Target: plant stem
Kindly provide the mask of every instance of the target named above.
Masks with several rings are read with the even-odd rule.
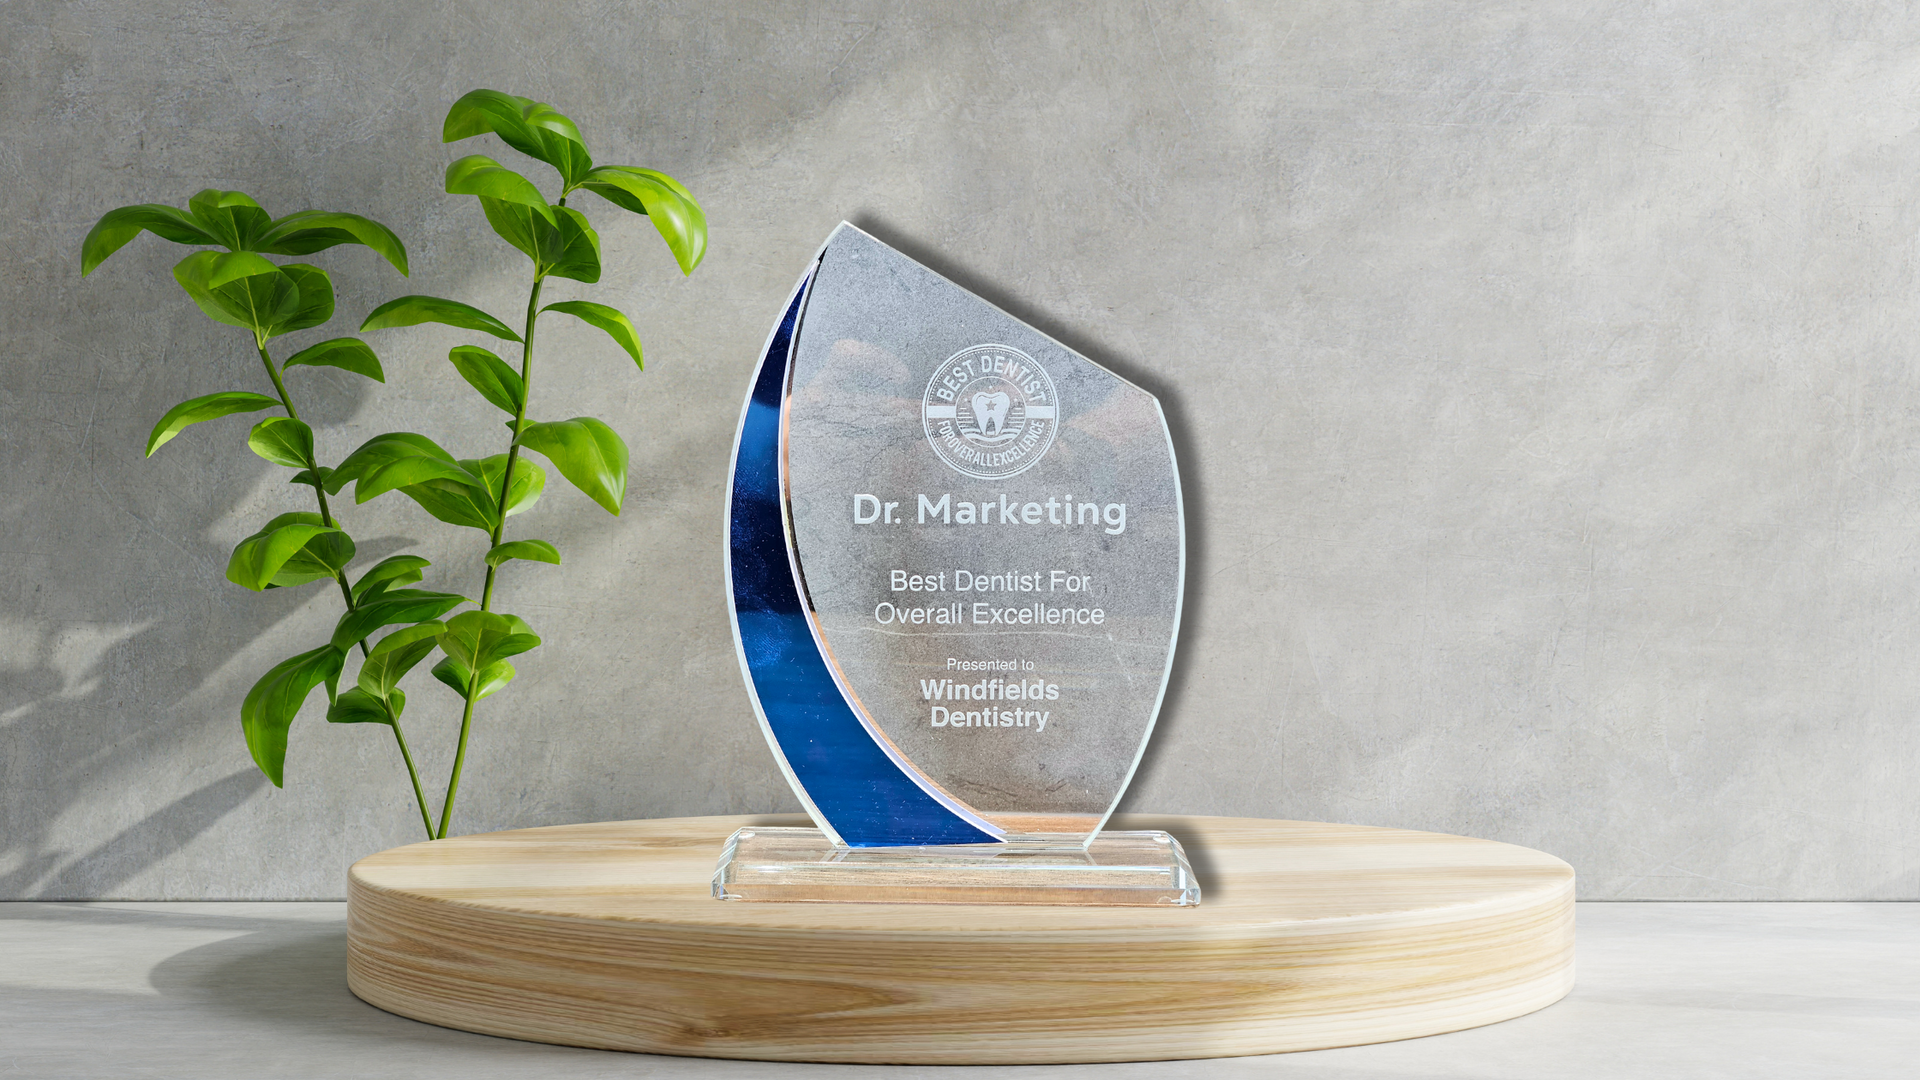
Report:
[[[510,444],[507,463],[503,473],[502,486],[498,508],[499,519],[491,535],[491,545],[498,545],[502,540],[513,478],[520,450],[519,433],[525,419],[531,395],[531,373],[538,303],[543,281],[537,277],[530,291],[525,324],[522,368],[520,372],[523,390],[514,419],[513,440]],[[490,610],[490,603],[497,567],[490,565],[486,574],[480,610]]]
[[[469,737],[475,702],[474,697],[479,684],[479,673],[476,669],[470,676],[455,759],[452,767],[447,794],[444,801],[438,832],[432,838],[443,839],[447,836]]]
[[[382,704],[409,774],[428,839],[434,839],[434,830],[417,769],[390,701],[382,698]],[[284,384],[280,373],[261,341],[256,337],[256,346],[261,360],[289,417],[298,421],[299,415]],[[321,485],[317,458],[309,452],[306,464],[312,476],[320,515],[325,526],[335,527],[324,489]],[[334,571],[334,577],[341,591],[346,608],[349,614],[358,608],[344,569]],[[365,639],[359,643],[364,658],[371,654]]]
[[[427,806],[419,775],[397,718],[393,713],[390,702],[382,702],[391,720],[390,724],[409,774],[428,841],[436,838],[432,821]]]
[[[298,420],[299,415],[284,384],[280,372],[261,342],[256,339],[256,346],[263,365],[270,377],[283,406],[291,419]],[[317,461],[310,452],[306,463],[314,481],[313,486],[323,524],[330,528],[335,526],[323,488],[320,483]],[[334,576],[342,592],[343,598],[349,613],[357,607],[349,584],[343,570],[336,570]],[[361,641],[363,656],[367,654],[365,642]]]
[[[498,545],[502,539],[520,447],[519,436],[531,395],[531,374],[539,299],[544,278],[537,275],[531,288],[526,313],[521,374],[523,390],[514,419],[507,461],[502,477],[496,524],[490,535],[490,547]],[[475,703],[474,696],[480,681],[480,672],[477,668],[471,674],[455,757],[436,838],[445,838],[449,829],[456,795],[469,739]],[[490,564],[486,569],[480,611],[489,611],[498,567]]]

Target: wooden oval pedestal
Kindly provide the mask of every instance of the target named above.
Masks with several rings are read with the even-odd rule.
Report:
[[[794,1061],[1005,1064],[1221,1057],[1342,1046],[1442,1033],[1518,1017],[1562,998],[1573,985],[1573,870],[1559,859],[1510,844],[1403,830],[1251,819],[1138,816],[1114,820],[1114,829],[1164,829],[1181,839],[1204,887],[1198,908],[1141,908],[745,903],[710,899],[709,882],[726,836],[742,825],[806,824],[804,819],[760,816],[665,819],[527,829],[410,845],[367,857],[350,870],[348,984],[371,1005],[428,1023],[527,1040],[663,1054]]]

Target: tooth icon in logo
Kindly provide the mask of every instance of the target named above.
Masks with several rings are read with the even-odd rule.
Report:
[[[1003,391],[990,394],[977,392],[972,396],[971,404],[977,426],[982,435],[990,439],[999,435],[1004,427],[1011,400],[1008,394]]]
[[[974,345],[956,352],[932,372],[923,395],[922,415],[925,434],[935,455],[954,470],[977,479],[1002,480],[1023,472],[1041,460],[1054,440],[1061,411],[1051,377],[1030,353],[1004,343]]]

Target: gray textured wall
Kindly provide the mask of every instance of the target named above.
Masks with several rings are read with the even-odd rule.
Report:
[[[258,671],[323,635],[338,601],[317,588],[253,596],[223,581],[228,547],[304,495],[244,449],[242,419],[197,429],[143,461],[145,431],[177,399],[262,381],[243,337],[203,320],[166,277],[180,250],[145,237],[81,282],[77,244],[105,208],[237,186],[280,213],[307,206],[357,210],[389,222],[411,246],[411,283],[357,248],[321,255],[343,286],[338,334],[382,298],[423,290],[517,311],[524,263],[487,232],[470,200],[441,194],[443,110],[465,89],[488,85],[552,101],[579,121],[601,160],[664,168],[698,192],[712,220],[712,254],[683,280],[644,220],[599,212],[611,283],[587,293],[633,312],[650,349],[642,376],[592,332],[554,326],[542,412],[607,416],[635,447],[627,513],[617,521],[559,491],[520,523],[568,549],[567,566],[514,571],[503,599],[549,632],[515,686],[484,709],[461,806],[463,830],[636,816],[773,810],[793,805],[750,718],[725,624],[719,544],[726,457],[745,377],[785,291],[831,226],[847,217],[1161,394],[1180,435],[1193,545],[1183,650],[1161,730],[1128,802],[1141,810],[1333,819],[1470,833],[1542,847],[1575,863],[1588,898],[1914,898],[1920,895],[1920,610],[1914,367],[1920,18],[1881,4],[1338,3],[212,4],[105,1],[0,6],[0,354],[0,896],[331,897],[353,857],[417,837],[402,770],[383,729],[327,726],[312,703],[295,729],[285,791],[264,785],[240,742],[236,706]],[[497,420],[444,365],[451,330],[384,332],[387,387],[317,370],[296,375],[328,459],[382,430],[409,427],[468,448],[496,442]],[[473,589],[478,551],[395,498],[353,512],[363,551],[444,557],[438,584]],[[426,684],[409,719],[429,776],[444,777],[457,713]]]

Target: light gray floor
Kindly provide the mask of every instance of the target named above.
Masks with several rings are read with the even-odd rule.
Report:
[[[1578,985],[1570,998],[1542,1012],[1487,1028],[1406,1042],[1261,1058],[1123,1065],[979,1069],[766,1064],[652,1057],[528,1044],[437,1028],[386,1014],[354,999],[344,986],[344,905],[336,903],[0,903],[0,1077],[401,1078],[408,1080],[520,1078],[942,1076],[1154,1077],[1466,1078],[1912,1077],[1920,1073],[1920,904],[1581,904]]]

